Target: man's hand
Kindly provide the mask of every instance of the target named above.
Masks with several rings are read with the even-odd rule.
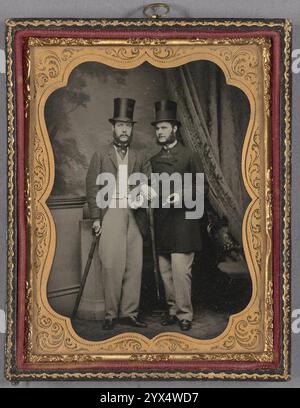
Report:
[[[155,190],[151,187],[146,184],[142,184],[141,187],[141,191],[145,198],[149,201],[153,201],[158,196]]]
[[[102,230],[100,221],[99,220],[95,220],[93,223],[93,224],[92,228],[96,236],[102,235],[101,234]]]
[[[138,194],[134,201],[131,202],[130,200],[129,204],[131,209],[135,210],[141,207],[142,207],[142,206],[144,202],[144,196],[139,194]]]
[[[164,208],[166,205],[174,205],[180,201],[180,194],[178,193],[172,193],[174,194],[170,194],[167,198],[164,204],[163,205]]]

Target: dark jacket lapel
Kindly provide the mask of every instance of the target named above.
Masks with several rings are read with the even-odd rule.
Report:
[[[108,154],[110,158],[114,165],[115,165],[116,169],[118,169],[118,165],[116,152],[113,144],[111,144],[109,148],[109,150]]]

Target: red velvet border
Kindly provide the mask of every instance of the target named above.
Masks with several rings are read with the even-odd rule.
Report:
[[[17,274],[18,280],[17,311],[16,361],[18,370],[34,370],[51,371],[82,370],[139,371],[146,370],[165,371],[170,370],[193,371],[204,370],[249,371],[267,368],[275,369],[280,367],[281,353],[281,299],[280,276],[281,255],[280,244],[281,240],[280,219],[280,54],[281,50],[279,33],[275,31],[254,30],[250,31],[227,31],[223,30],[203,31],[199,30],[161,31],[154,31],[146,30],[140,31],[93,30],[61,29],[57,30],[43,29],[27,29],[17,31],[14,38],[15,54],[16,103],[17,174],[17,248]],[[28,37],[70,37],[93,38],[183,38],[207,38],[236,37],[245,38],[255,36],[272,38],[273,46],[272,73],[272,133],[273,201],[273,242],[274,246],[273,259],[274,283],[274,343],[275,357],[272,363],[219,361],[215,362],[149,362],[145,363],[123,362],[107,362],[63,364],[29,364],[24,362],[25,316],[25,286],[27,257],[25,197],[25,160],[27,141],[26,125],[24,115],[24,99],[23,92],[24,88],[23,75],[23,47]]]

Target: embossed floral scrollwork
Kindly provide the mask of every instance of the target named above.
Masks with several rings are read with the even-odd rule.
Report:
[[[26,281],[26,287],[25,306],[26,310],[25,321],[25,359],[27,360],[31,354],[32,352],[32,345],[33,333],[32,322],[33,302],[32,289],[28,281]]]
[[[26,120],[29,116],[29,113],[31,97],[30,92],[30,79],[31,65],[30,52],[29,48],[27,48],[25,56],[25,76],[24,81],[25,85],[24,96],[25,106],[24,113]]]
[[[79,52],[83,49],[79,48],[65,48],[62,53],[61,58],[62,61],[66,61],[71,58],[74,54]]]
[[[71,362],[69,363],[80,362],[93,362],[101,360],[100,356],[85,355],[77,354],[78,355],[70,354],[62,354],[58,355],[52,354],[54,355],[49,355],[43,356],[31,355],[28,360],[32,363],[44,363],[42,362],[51,363],[56,363],[61,362],[66,363]]]
[[[49,80],[49,78],[53,79],[59,76],[59,75],[61,68],[61,61],[57,54],[54,52],[49,50],[49,51],[45,57],[41,58],[40,59],[36,67],[38,73],[37,76],[37,82],[40,87],[44,87],[45,85]]]
[[[244,77],[245,80],[250,82],[253,86],[257,80],[257,69],[259,61],[258,62],[258,57],[257,53],[248,50],[242,49],[238,49],[232,56],[232,70],[237,76]]]
[[[36,79],[36,85],[40,87],[40,88],[44,88],[51,78],[51,80],[58,78],[62,71],[63,63],[70,59],[74,54],[80,52],[82,49],[77,47],[73,49],[69,47],[64,49],[63,49],[60,55],[50,49],[48,51],[45,56],[41,57],[40,58],[36,66],[36,72],[37,70]],[[32,39],[29,44],[39,45],[39,41],[37,44],[36,41],[37,39]]]
[[[183,53],[183,50],[179,48],[169,47],[156,47],[152,49],[153,55],[154,57],[158,59],[165,60],[178,57],[179,56]]]
[[[188,341],[184,341],[184,339],[180,339],[172,338],[173,339],[167,338],[169,339],[163,339],[156,342],[155,345],[159,351],[167,351],[172,353],[185,352],[193,352],[197,351],[197,347],[192,347],[191,343]]]
[[[33,187],[34,191],[41,191],[45,188],[45,184],[47,177],[47,170],[45,160],[45,154],[44,149],[41,143],[40,137],[39,137],[37,132],[35,132],[34,141],[34,166]]]
[[[227,50],[221,50],[219,54],[222,58],[226,62],[230,63],[232,71],[235,75],[242,78],[248,82],[252,85],[256,84],[258,79],[257,74],[257,69],[259,65],[259,58],[257,53],[253,50],[247,50],[244,48],[239,48],[235,51]]]
[[[125,48],[127,47],[123,47],[121,48],[108,48],[104,51],[108,56],[119,59],[120,61],[125,60],[131,60],[137,58],[141,55],[141,48],[135,47],[131,47]]]
[[[266,327],[265,348],[265,352],[270,352],[272,351],[274,346],[273,343],[274,338],[273,333],[274,324],[273,321],[274,314],[273,305],[273,282],[269,281],[267,294],[266,303],[266,313],[267,318],[266,321]]]
[[[147,38],[131,38],[133,39],[128,39],[127,42],[130,45],[149,46],[154,45],[158,46],[162,46],[166,44],[167,40],[165,39]]]
[[[41,264],[41,260],[43,259],[45,252],[47,249],[47,235],[48,233],[47,228],[48,226],[44,212],[38,212],[36,213],[35,214],[35,222],[34,235],[36,239],[35,253],[34,262],[33,264],[35,268],[36,273],[39,273]]]
[[[132,361],[141,362],[165,362],[170,361],[171,356],[168,354],[134,354],[130,356],[130,360]]]
[[[272,230],[273,219],[272,204],[272,169],[268,169],[266,179],[266,226],[267,232],[271,232]]]
[[[261,187],[260,168],[259,140],[260,130],[258,127],[255,132],[252,140],[251,149],[249,155],[249,159],[247,172],[250,183],[257,195],[258,195],[259,192]]]
[[[261,270],[262,264],[262,238],[261,234],[262,230],[261,223],[261,212],[260,208],[256,208],[255,210],[251,212],[251,215],[249,223],[250,228],[251,232],[251,243],[255,259],[259,270]]]
[[[46,332],[40,332],[37,336],[37,343],[40,349],[45,351],[54,350],[58,349],[63,343],[64,337],[64,332],[63,327],[59,324],[55,322],[51,328],[51,332],[50,333]]]
[[[111,352],[128,352],[135,352],[139,353],[148,351],[147,350],[147,346],[146,349],[139,340],[135,339],[126,339],[118,341],[117,341],[110,345],[104,348]]]
[[[34,251],[35,255],[33,259],[33,264],[35,268],[36,273],[38,273],[40,269],[42,259],[47,248],[47,238],[48,230],[47,232],[48,225],[45,213],[36,204],[37,195],[44,190],[46,183],[48,173],[47,171],[45,153],[44,148],[38,135],[36,129],[34,135],[33,155],[34,161],[34,165],[32,179],[32,192],[33,202],[35,206],[33,209],[34,214],[33,229],[33,233],[36,240],[36,245],[34,245]]]
[[[78,347],[75,341],[64,335],[66,335],[64,327],[59,323],[53,320],[49,317],[43,314],[41,307],[38,307],[37,319],[37,323],[40,329],[39,333],[36,338],[36,342],[39,348],[44,351],[50,351],[58,350],[62,346],[66,347],[69,351],[78,351]]]
[[[273,360],[273,353],[265,353],[264,355],[253,353],[248,353],[232,354],[227,352],[225,353],[203,354],[194,354],[186,358],[190,360],[203,361],[241,361],[239,362],[246,361],[260,361],[269,362]]]
[[[270,51],[271,46],[270,44],[266,44],[263,49],[263,55],[264,75],[264,106],[268,119],[270,116],[270,110],[271,100],[270,85],[271,77],[270,73],[271,69],[270,58],[271,60]]]
[[[223,60],[227,62],[230,62],[232,58],[232,51],[226,50],[221,50],[223,51],[219,51],[221,52],[219,53]],[[213,49],[210,50],[213,52]]]
[[[26,211],[26,215],[27,223],[29,226],[31,222],[32,208],[32,202],[30,186],[30,172],[28,168],[27,167],[25,171],[26,175],[26,182],[25,197]]]
[[[262,338],[262,334],[258,327],[260,319],[258,311],[252,315],[248,316],[246,320],[242,320],[237,323],[234,331],[234,335],[229,337],[226,340],[223,345],[224,349],[229,350],[233,349],[237,344],[245,349],[249,350],[254,349]]]

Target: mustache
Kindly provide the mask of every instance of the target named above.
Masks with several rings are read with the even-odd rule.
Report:
[[[129,132],[121,133],[118,137],[114,131],[114,136],[117,138],[119,138],[123,136],[127,136],[129,139],[132,135],[132,132]]]

